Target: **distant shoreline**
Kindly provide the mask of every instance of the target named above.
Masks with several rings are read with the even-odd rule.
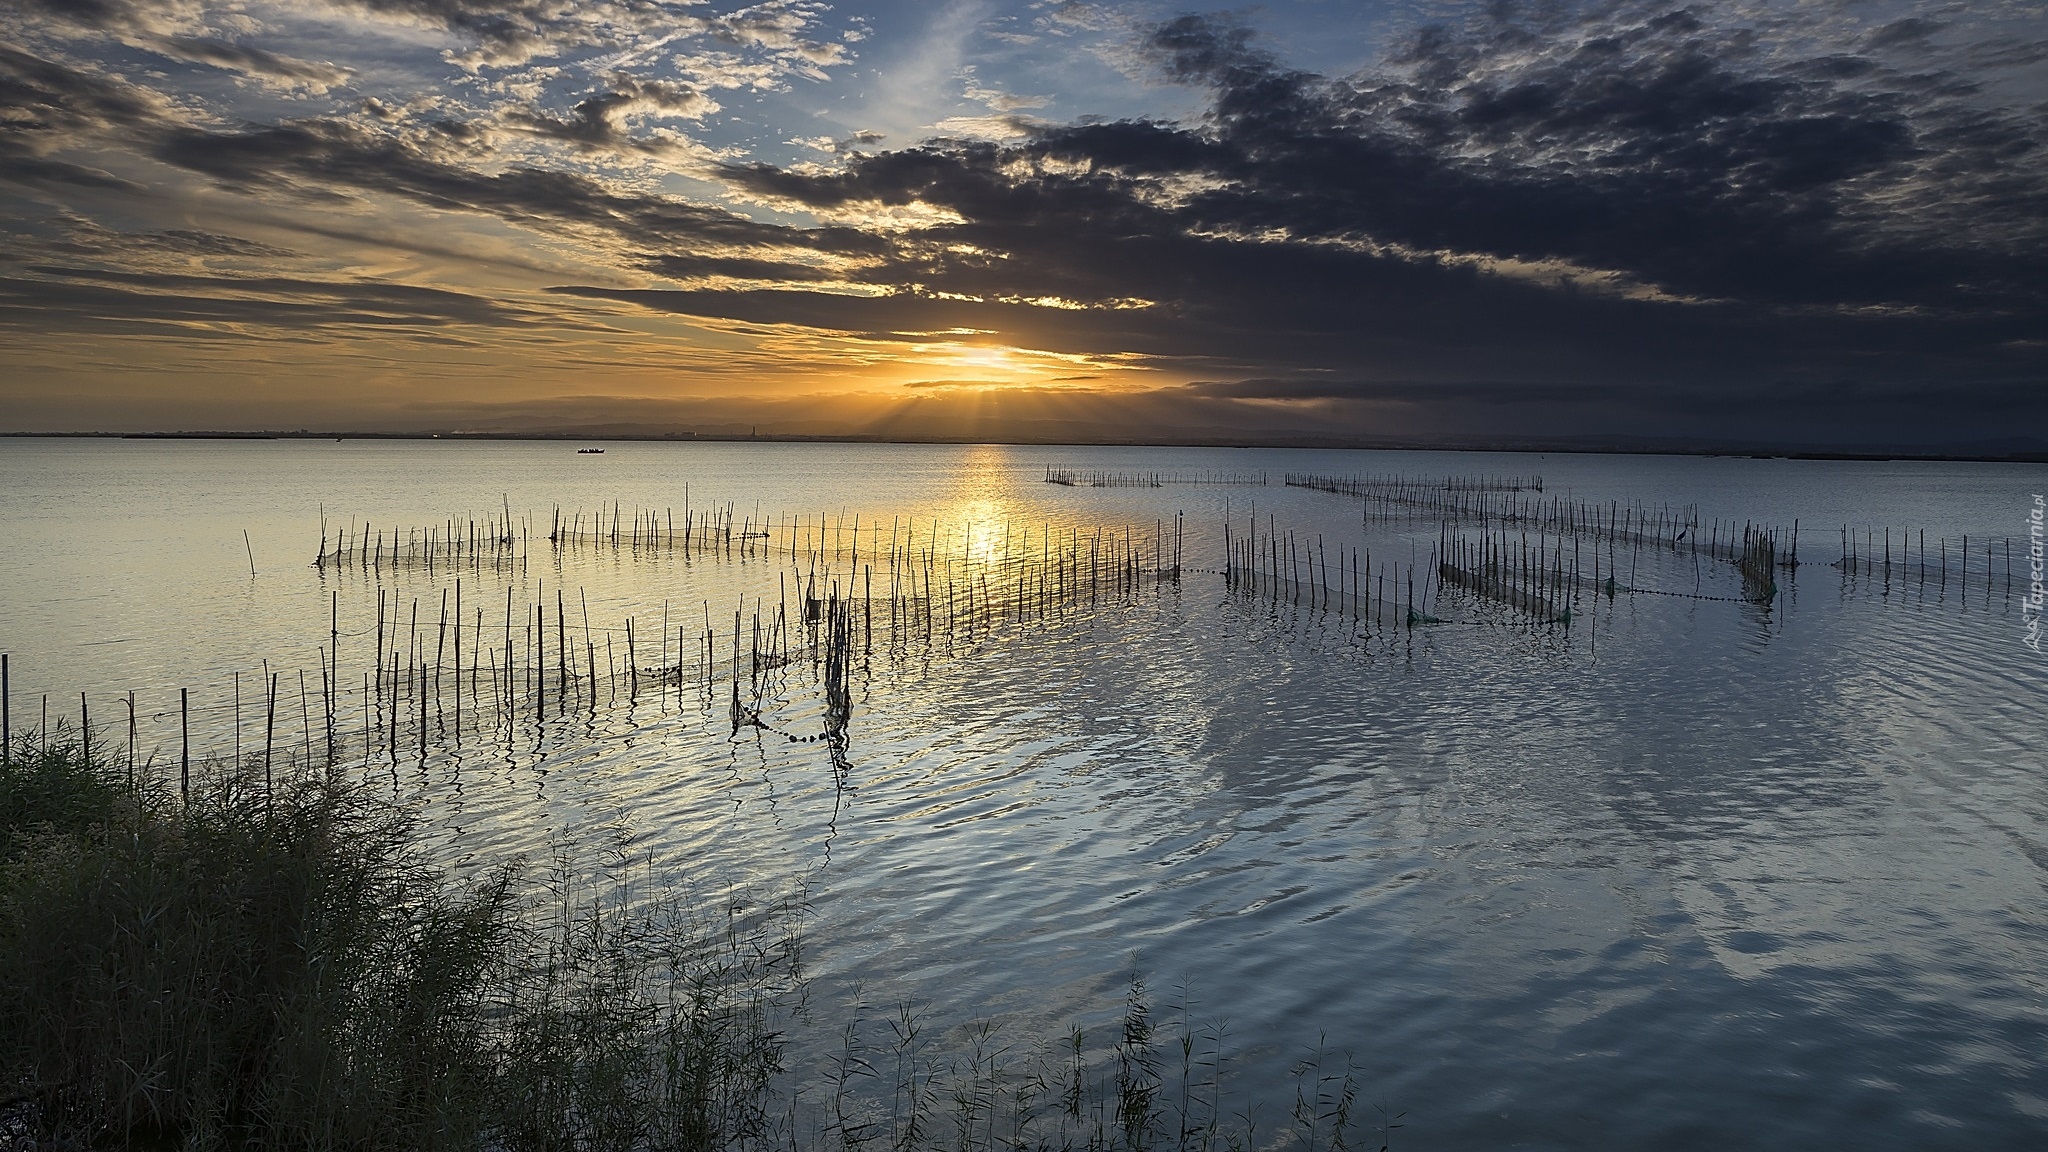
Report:
[[[944,438],[900,438],[861,434],[820,434],[697,432],[635,433],[556,432],[401,432],[298,430],[294,431],[60,432],[0,432],[0,439],[250,440],[421,440],[608,443],[772,443],[985,445],[1091,448],[1210,448],[1734,457],[1801,460],[2021,463],[2048,463],[2048,449],[2003,452],[1936,448],[1883,447],[1827,448],[1718,443],[1664,444],[1621,441],[1602,443],[1533,440],[1526,442],[1446,442],[1384,441],[1337,437],[1222,438],[1193,436],[1152,439],[1111,440]]]

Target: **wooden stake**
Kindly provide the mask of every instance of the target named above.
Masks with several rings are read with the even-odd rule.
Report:
[[[274,799],[274,792],[272,768],[272,751],[274,732],[277,674],[273,671],[269,677],[266,728],[266,739],[264,759],[266,794],[266,820],[271,819]]]

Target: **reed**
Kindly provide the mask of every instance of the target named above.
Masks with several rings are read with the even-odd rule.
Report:
[[[880,1015],[857,996],[825,1067],[815,1142],[847,1152],[944,1147],[969,1152],[1239,1152],[1276,1145],[1260,1126],[1263,1101],[1235,1098],[1228,1085],[1242,1058],[1230,1046],[1227,1026],[1198,1020],[1188,990],[1160,1005],[1140,974],[1132,974],[1119,1013],[1090,1028],[1074,1027],[1058,1045],[1023,1041],[986,1020],[955,1029],[950,1053],[936,1044],[921,1005],[903,1003]],[[1402,1117],[1381,1112],[1377,1126],[1360,1122],[1361,1078],[1349,1054],[1320,1041],[1287,1065],[1294,1083],[1291,1144],[1302,1152],[1386,1150]]]
[[[1778,552],[1775,534],[1765,529],[1746,525],[1741,552],[1735,562],[1742,579],[1743,597],[1750,602],[1769,605],[1776,596],[1778,591],[1775,577],[1778,569]]]
[[[1063,1045],[1023,1044],[985,1020],[939,1044],[913,1006],[900,1005],[881,1047],[862,1007],[841,1030],[838,1055],[791,1049],[807,996],[796,902],[772,899],[750,914],[721,899],[715,912],[620,881],[588,885],[563,862],[530,884],[516,861],[479,865],[457,878],[421,854],[417,815],[333,774],[296,765],[268,795],[250,766],[206,762],[185,799],[62,736],[52,744],[24,738],[0,771],[0,1130],[31,1147],[557,1149],[892,1149],[909,1152],[1221,1150],[1261,1147],[1254,1102],[1233,1114],[1226,1099],[1224,1030],[1194,1024],[1184,994],[1175,1027],[1160,1029],[1144,982],[1134,977],[1104,1046],[1074,1028]],[[1306,1152],[1362,1147],[1352,1068],[1320,1045],[1295,1067],[1297,1136]],[[1179,1049],[1178,1080],[1161,1054]]]
[[[1516,478],[1450,477],[1440,481],[1400,477],[1337,477],[1290,475],[1289,485],[1352,496],[1361,500],[1363,519],[1435,521],[1447,531],[1475,524],[1481,532],[1508,528],[1641,548],[1656,548],[1732,561],[1739,556],[1732,523],[1703,517],[1696,505],[1656,505],[1588,502],[1565,495],[1543,495],[1540,477]],[[1796,563],[1796,532],[1793,549],[1780,560],[1790,567]]]
[[[523,569],[530,553],[531,525],[523,518],[515,518],[507,505],[502,513],[447,519],[435,525],[407,528],[375,529],[366,519],[359,529],[353,519],[328,536],[324,508],[322,514],[321,537],[312,563],[319,570],[349,568],[378,573],[419,568],[432,572],[460,567],[475,570]]]
[[[1171,485],[1266,486],[1269,482],[1267,472],[1234,472],[1219,470],[1186,470],[1174,472],[1154,472],[1089,469],[1049,466],[1045,474],[1045,483],[1069,487],[1122,488],[1158,488]]]
[[[1980,587],[1986,606],[1994,595],[2002,595],[2009,606],[2013,592],[2013,538],[1979,538],[1974,548],[1968,535],[1955,538],[1939,535],[1930,540],[1925,529],[1888,526],[1862,528],[1840,527],[1840,558],[1830,563],[1841,572],[1842,588],[1867,587],[1888,599],[1891,592],[1917,591],[1920,603],[1926,603],[1930,592],[1937,602],[1946,599],[1953,584],[1959,605],[1968,607],[1971,587]],[[2019,547],[2024,562],[2025,544]]]
[[[478,566],[454,567],[454,616],[444,585],[440,612],[422,627],[416,601],[401,614],[396,593],[383,587],[380,566],[424,565],[430,578],[468,553],[471,532],[400,528],[375,534],[402,543],[357,557],[348,570],[378,581],[376,621],[369,625],[372,694],[362,700],[365,743],[397,764],[402,746],[430,755],[426,731],[456,742],[470,734],[514,732],[523,721],[539,732],[553,714],[594,710],[653,686],[665,693],[695,684],[709,694],[721,682],[734,729],[761,727],[763,696],[788,689],[795,669],[809,667],[832,716],[849,716],[856,668],[866,674],[876,657],[929,660],[935,652],[979,642],[998,629],[1051,623],[1182,579],[1185,525],[1180,516],[1148,526],[1080,528],[1043,524],[963,525],[811,515],[744,513],[733,503],[701,506],[687,499],[679,513],[610,503],[596,510],[554,509],[543,546],[559,555],[590,548],[646,553],[666,551],[741,568],[773,565],[776,594],[742,596],[727,635],[714,625],[710,602],[703,603],[704,628],[692,639],[663,625],[651,645],[633,616],[607,628],[593,627],[586,604],[577,636],[558,587],[552,622],[543,592],[521,609],[516,589],[508,588],[500,642],[489,644],[480,618],[468,632],[471,660],[463,667],[462,574]],[[330,703],[341,700],[339,594],[331,598],[324,677]],[[511,514],[485,524],[504,535],[478,537],[525,561]],[[336,535],[351,539],[354,521]]]
[[[1409,628],[1434,620],[1426,612],[1436,592],[1433,576],[1413,556],[1408,564],[1375,559],[1369,549],[1339,543],[1334,552],[1322,536],[1311,537],[1282,529],[1271,516],[1263,533],[1255,514],[1243,528],[1227,518],[1222,531],[1224,562],[1221,572],[1228,590],[1243,599],[1337,615],[1367,629]]]
[[[10,759],[0,787],[0,1118],[33,1146],[547,1149],[748,1146],[768,1134],[772,1078],[782,1070],[782,1038],[769,1026],[768,1005],[793,986],[795,945],[785,926],[715,922],[675,902],[648,904],[622,890],[584,891],[560,868],[529,893],[510,862],[455,879],[419,853],[414,815],[325,773],[298,773],[271,797],[250,770],[211,762],[188,802],[126,781],[79,742],[57,742],[36,756]]]
[[[1394,474],[1331,476],[1303,473],[1289,473],[1284,477],[1286,485],[1359,496],[1374,493],[1388,494],[1419,500],[1431,493],[1483,493],[1543,491],[1543,481],[1541,476],[1464,476],[1452,475],[1440,478]]]
[[[130,788],[80,741],[14,760],[0,788],[6,838],[0,919],[0,1076],[17,1120],[53,1147],[79,1143],[135,1145],[364,1147],[381,1142],[420,1147],[473,1145],[450,1109],[480,1091],[481,982],[495,965],[511,898],[496,879],[445,887],[409,852],[407,821],[352,792],[309,779],[275,797],[248,768],[208,774],[182,805],[152,787]]]
[[[543,740],[551,730],[652,690],[680,705],[685,691],[728,711],[733,736],[745,729],[829,743],[835,768],[843,763],[860,684],[879,665],[924,666],[1010,630],[1050,626],[1214,573],[1235,599],[1350,623],[1364,636],[1447,622],[1443,593],[1507,605],[1521,624],[1569,627],[1585,596],[1662,595],[1776,604],[1780,573],[1796,570],[1799,530],[1704,516],[1692,505],[1601,504],[1543,491],[1541,477],[1288,476],[1289,484],[1358,498],[1366,525],[1381,513],[1438,525],[1436,543],[1398,555],[1225,512],[1219,567],[1189,568],[1183,516],[1144,525],[965,524],[813,512],[788,514],[685,496],[679,508],[611,500],[594,507],[555,506],[543,537],[527,532],[528,518],[504,511],[410,528],[324,521],[320,562],[340,578],[376,583],[376,620],[364,624],[368,687],[358,695],[344,676],[339,592],[331,596],[322,682],[325,763],[345,760],[342,732],[359,726],[365,749],[394,766],[476,738]],[[571,619],[561,586],[551,616],[544,592],[507,587],[503,626],[487,629],[484,612],[462,605],[463,585],[492,565],[524,565],[534,549],[561,559],[591,549],[633,557],[661,552],[728,569],[750,590],[731,606],[731,633],[706,600],[701,630],[631,617],[597,626],[579,595],[580,619]],[[1844,580],[1917,581],[1929,596],[1996,589],[1996,544],[1885,532],[1858,536],[1842,529]],[[385,582],[420,570],[442,586],[440,608],[426,619]],[[789,731],[771,716],[783,703],[814,693],[827,722],[818,730]],[[1731,564],[1740,592],[1707,586],[1702,557]],[[265,694],[265,748],[274,745],[275,681]],[[1690,588],[1680,588],[1672,558],[1692,561]],[[244,725],[235,707],[236,760]],[[302,729],[312,725],[302,687]]]
[[[1647,551],[1732,564],[1743,584],[1739,597],[1710,596],[1696,584],[1696,598],[1774,603],[1780,590],[1778,575],[1800,568],[1800,523],[1777,527],[1756,520],[1705,516],[1697,505],[1596,502],[1543,492],[1539,477],[1485,477],[1335,476],[1288,474],[1286,484],[1358,498],[1363,521],[1435,522],[1446,537],[1476,527],[1482,536],[1527,532],[1607,546],[1601,591],[1684,595],[1676,590],[1634,587],[1634,574]],[[1882,593],[1911,587],[1927,597],[1946,598],[1952,586],[1958,603],[1967,608],[1974,588],[1986,603],[2001,592],[2011,601],[2014,540],[1936,536],[1909,527],[1881,526],[1857,529],[1841,526],[1839,559],[1830,563],[1842,572],[1844,587],[1865,583]],[[1445,582],[1489,595],[1492,588],[1516,589],[1543,582],[1541,575],[1500,577],[1472,569],[1447,556],[1439,575]],[[1622,581],[1616,549],[1629,548],[1629,580]]]

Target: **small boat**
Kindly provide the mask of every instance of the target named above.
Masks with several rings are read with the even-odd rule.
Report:
[[[606,450],[602,448],[584,448],[576,450],[578,454],[603,454]]]

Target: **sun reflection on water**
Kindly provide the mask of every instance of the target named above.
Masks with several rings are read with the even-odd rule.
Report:
[[[1001,566],[1014,539],[1015,525],[1023,511],[1011,504],[1010,495],[1014,488],[1012,451],[1001,445],[984,445],[971,448],[966,468],[962,468],[960,485],[940,521],[960,536],[953,542],[953,555],[977,567]]]

